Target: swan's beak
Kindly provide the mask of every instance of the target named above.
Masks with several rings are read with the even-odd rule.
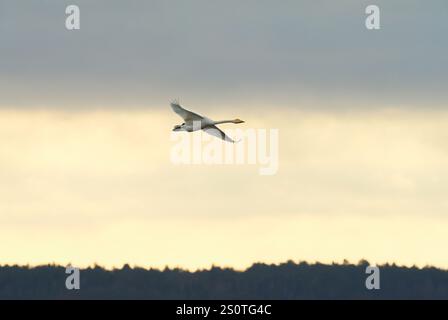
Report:
[[[240,123],[245,123],[245,121],[239,119],[235,119],[235,123],[239,124]]]

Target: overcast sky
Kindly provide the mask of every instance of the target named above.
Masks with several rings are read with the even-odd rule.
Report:
[[[365,7],[373,1],[346,0],[342,1],[234,1],[209,1],[203,0],[181,1],[123,1],[111,0],[85,1],[14,1],[0,0],[0,105],[4,107],[89,107],[94,106],[126,108],[133,106],[151,107],[166,103],[170,98],[180,98],[192,103],[216,104],[254,102],[278,107],[312,101],[325,102],[329,107],[349,104],[355,107],[392,105],[426,107],[442,106],[447,97],[448,69],[448,22],[448,4],[445,0],[421,1],[374,1],[381,9],[381,31],[369,31],[364,27]],[[81,8],[81,30],[68,32],[65,28],[65,6],[76,3]]]
[[[256,261],[281,262],[289,259],[327,262],[367,258],[372,262],[390,262],[448,267],[448,215],[448,109],[448,2],[444,0],[419,1],[299,0],[264,1],[230,0],[176,1],[54,0],[26,1],[0,0],[0,253],[0,264],[72,263],[81,266],[98,263],[109,267],[126,263],[160,267],[171,266],[202,268],[213,264],[243,268]],[[222,129],[279,129],[279,170],[273,176],[260,176],[256,165],[175,165],[169,160],[174,143],[170,140],[171,128],[182,121],[167,105],[173,97],[200,114],[216,119],[242,118],[246,123],[222,125]],[[369,31],[364,27],[366,5],[374,3],[381,8],[381,30]],[[81,10],[81,31],[65,30],[65,7],[77,3]],[[196,138],[200,133],[174,133]]]

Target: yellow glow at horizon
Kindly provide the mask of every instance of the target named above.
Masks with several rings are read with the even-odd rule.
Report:
[[[393,110],[353,112],[348,113],[267,109],[258,120],[250,110],[230,110],[246,121],[245,127],[280,129],[280,167],[276,176],[258,176],[258,166],[215,165],[175,166],[169,160],[171,143],[170,136],[172,126],[182,121],[168,110],[100,111],[69,112],[44,110],[28,111],[0,110],[0,264],[72,263],[81,266],[97,263],[110,267],[126,263],[148,267],[176,266],[193,269],[218,265],[244,268],[255,262],[278,263],[289,259],[328,262],[348,259],[355,262],[364,257],[372,262],[396,262],[400,264],[423,266],[430,263],[448,269],[448,256],[443,253],[448,244],[448,197],[448,145],[448,112],[434,111],[425,112]]]

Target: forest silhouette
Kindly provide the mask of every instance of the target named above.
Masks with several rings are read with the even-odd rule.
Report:
[[[341,264],[309,264],[305,262],[296,263],[291,261],[277,265],[257,263],[244,271],[216,267],[192,272],[180,269],[147,269],[125,265],[120,269],[106,270],[98,265],[80,270],[80,290],[67,290],[65,283],[67,276],[64,266],[51,265],[31,267],[27,266],[0,266],[0,299],[233,299],[380,299],[448,299],[448,271],[430,267],[421,268],[413,267],[404,267],[388,264],[380,266],[380,290],[367,290],[365,285],[368,262],[364,260],[355,265],[345,262]]]

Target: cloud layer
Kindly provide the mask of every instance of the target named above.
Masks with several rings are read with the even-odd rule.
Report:
[[[30,3],[2,0],[0,14],[0,75],[1,105],[75,108],[97,106],[106,107],[157,106],[171,98],[180,97],[192,103],[231,103],[242,102],[292,104],[302,101],[325,100],[330,107],[349,102],[361,108],[367,105],[399,104],[405,106],[433,107],[443,105],[447,99],[446,89],[448,61],[446,2],[437,0],[426,3],[419,1],[375,1],[381,10],[382,30],[369,32],[364,26],[366,1],[281,1],[208,1],[204,0],[180,1],[76,1],[81,10],[81,30],[72,32],[65,30],[65,8],[71,1],[47,1]]]

